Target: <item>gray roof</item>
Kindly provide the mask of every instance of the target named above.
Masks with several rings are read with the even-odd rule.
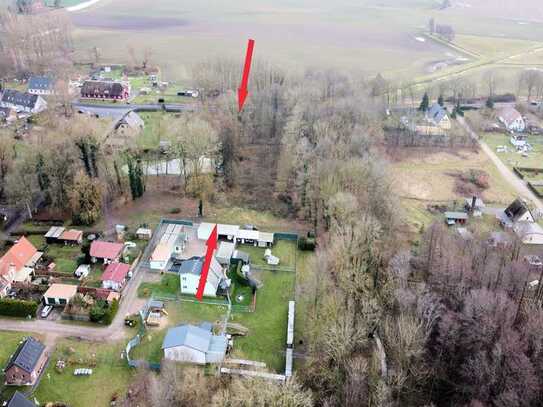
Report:
[[[53,87],[53,81],[50,77],[44,76],[35,76],[31,77],[28,83],[28,88],[29,90],[33,89],[44,90],[51,90]]]
[[[40,342],[32,337],[28,337],[19,347],[13,355],[10,360],[6,366],[5,371],[13,366],[16,366],[29,373],[31,373],[35,368],[40,358],[45,350],[45,346]]]
[[[207,352],[209,348],[212,336],[211,332],[209,331],[193,325],[183,325],[169,329],[163,342],[162,349],[164,349],[181,346],[185,346],[202,352]]]
[[[6,405],[6,407],[36,407],[34,403],[25,398],[23,394],[18,391],[16,391]]]
[[[6,89],[2,96],[2,102],[24,107],[32,109],[34,108],[38,99],[38,95],[34,95],[27,93],[20,92],[16,90]]]
[[[138,114],[133,111],[130,111],[117,122],[116,127],[117,128],[125,124],[132,129],[143,129],[145,124],[143,120]]]
[[[191,260],[183,261],[179,270],[179,274],[191,274],[200,275],[203,264],[203,259],[198,259],[196,260]]]
[[[200,322],[199,328],[212,332],[213,326],[214,325],[210,322],[205,321],[201,323]]]
[[[468,218],[468,214],[464,212],[445,212],[445,214],[444,214],[447,219],[456,219],[467,220]]]
[[[209,343],[208,353],[214,352],[213,353],[225,354],[227,349],[228,341],[225,335],[213,335],[211,338],[210,345]]]
[[[447,114],[446,110],[440,105],[438,103],[434,103],[430,108],[427,113],[428,118],[434,122],[435,124],[439,124]]]

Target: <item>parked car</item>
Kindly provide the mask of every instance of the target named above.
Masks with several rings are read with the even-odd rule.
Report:
[[[41,318],[47,318],[49,316],[53,309],[53,307],[49,305],[48,305],[44,307],[41,312]]]

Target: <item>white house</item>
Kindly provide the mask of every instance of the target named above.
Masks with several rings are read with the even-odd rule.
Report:
[[[534,222],[527,222],[518,222],[512,227],[515,233],[522,242],[523,244],[532,245],[543,245],[543,228],[538,224]]]
[[[448,130],[451,129],[451,122],[446,110],[442,106],[435,102],[426,113],[426,118],[428,122],[437,127],[444,130]]]
[[[498,118],[501,123],[503,123],[507,130],[517,132],[522,132],[525,130],[526,126],[525,122],[521,114],[515,108],[511,107],[504,107],[498,111]]]
[[[49,77],[45,76],[34,76],[29,79],[28,86],[28,93],[35,95],[50,95],[54,93],[54,84],[55,84],[54,80]]]
[[[127,277],[131,267],[127,264],[121,263],[110,263],[107,267],[101,278],[103,288],[113,290],[119,292],[122,290],[126,282]]]
[[[532,223],[536,221],[535,220],[531,212],[527,206],[520,199],[516,199],[502,212],[501,212],[496,215],[503,227],[510,228],[514,226],[518,222],[528,222]]]
[[[162,347],[164,354],[164,359],[177,362],[191,363],[203,365],[211,363],[218,363],[222,362],[226,354],[228,345],[228,341],[225,335],[215,335],[211,332],[211,328],[210,324],[201,324],[200,326],[188,325],[182,325],[169,329],[164,339]]]
[[[198,288],[204,262],[204,258],[184,261],[181,265],[179,272],[180,278],[181,292],[182,294],[195,295]],[[222,267],[215,257],[212,258],[203,295],[209,297],[216,297],[218,289],[222,280],[226,278],[223,271]]]
[[[14,109],[18,113],[30,113],[35,114],[44,111],[47,107],[47,103],[41,96],[28,93],[23,93],[16,90],[6,89],[3,93],[0,99],[0,107],[10,108]]]

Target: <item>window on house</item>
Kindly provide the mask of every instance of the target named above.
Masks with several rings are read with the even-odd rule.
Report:
[[[189,288],[185,285],[181,288],[185,289]]]

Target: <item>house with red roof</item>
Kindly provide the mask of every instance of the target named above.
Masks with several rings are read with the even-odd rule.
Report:
[[[91,262],[95,263],[101,261],[105,264],[109,264],[115,262],[119,260],[122,254],[124,248],[123,244],[97,240],[92,242],[90,249]]]
[[[106,269],[101,278],[103,288],[110,289],[115,291],[120,292],[123,288],[130,270],[130,266],[128,264],[120,263],[115,262],[108,265]]]
[[[8,291],[12,282],[28,282],[36,264],[42,255],[32,244],[31,242],[24,237],[22,237],[19,241],[10,248],[0,260],[0,277],[2,280],[3,289],[0,289],[0,297],[2,296],[2,292],[6,292]]]

